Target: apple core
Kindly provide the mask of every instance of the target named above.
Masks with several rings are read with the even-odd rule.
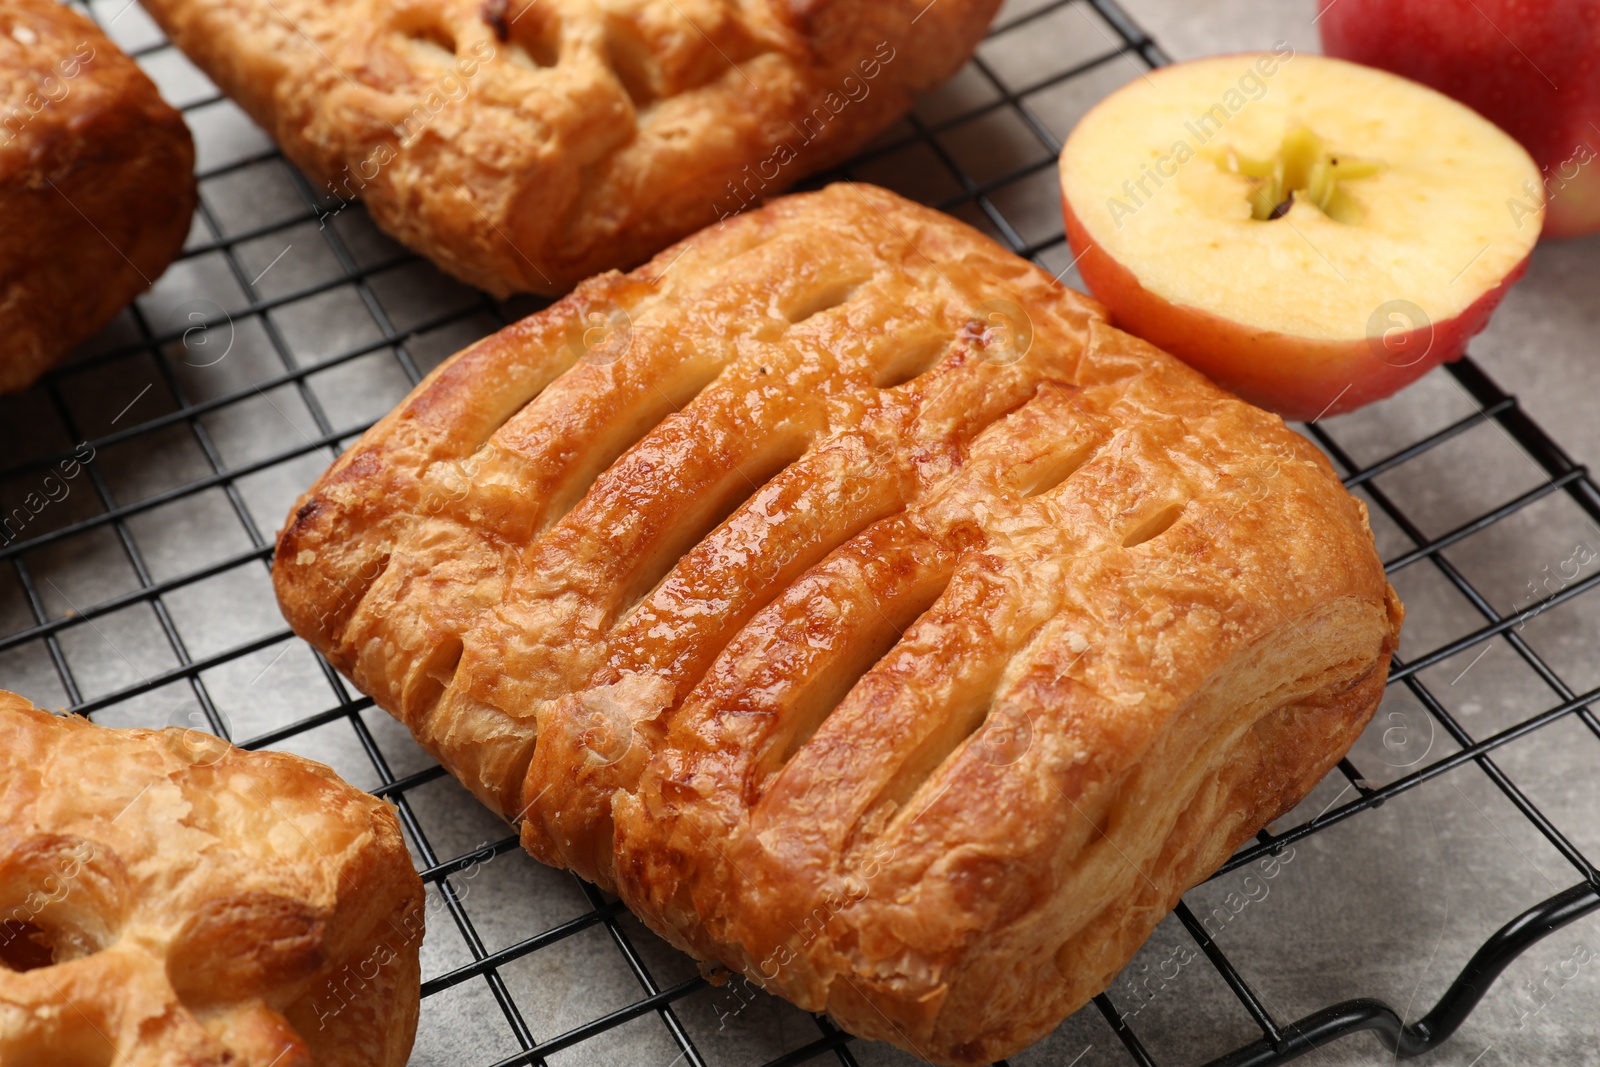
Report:
[[[1245,157],[1229,144],[1217,156],[1217,164],[1226,171],[1246,178],[1250,184],[1249,198],[1253,218],[1260,221],[1273,221],[1287,214],[1297,199],[1311,203],[1333,220],[1356,225],[1361,221],[1361,207],[1339,183],[1376,175],[1382,168],[1382,162],[1358,159],[1348,154],[1334,154],[1326,149],[1321,139],[1305,126],[1299,124],[1288,131],[1275,155],[1263,158]]]

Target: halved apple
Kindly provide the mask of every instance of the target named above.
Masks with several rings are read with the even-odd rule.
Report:
[[[1111,94],[1081,119],[1059,158],[1066,229],[1082,278],[1120,326],[1174,353],[1247,400],[1299,420],[1341,413],[1391,394],[1441,362],[1457,358],[1525,267],[1543,221],[1539,168],[1514,140],[1468,108],[1424,86],[1373,68],[1285,49],[1272,53],[1220,56],[1163,67]]]

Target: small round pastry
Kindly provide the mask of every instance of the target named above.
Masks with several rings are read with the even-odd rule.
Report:
[[[104,729],[76,716],[54,717],[11,693],[0,692],[0,1064],[140,1067],[402,1067],[410,1053],[420,1008],[419,948],[424,932],[424,893],[391,806],[341,781],[327,767],[284,753],[243,751],[199,730]]]
[[[150,79],[87,18],[55,0],[9,0],[0,10],[0,338],[0,394],[24,390],[70,349],[103,328],[132,297],[150,286],[182,248],[197,200],[192,139],[181,115],[162,100]]]

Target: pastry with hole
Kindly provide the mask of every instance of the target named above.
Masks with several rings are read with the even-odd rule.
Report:
[[[528,851],[615,892],[668,940],[815,1011],[940,1064],[985,1064],[1035,1041],[1107,984],[1184,892],[1307,793],[1361,733],[1381,696],[1401,617],[1358,503],[1310,443],[1166,354],[1108,325],[1101,307],[957,221],[873,187],[844,183],[784,199],[692,238],[630,275],[609,274],[449,359],[346,453],[299,502],[279,536],[273,581],[289,622],[495,810],[517,819]]]
[[[346,784],[320,764],[277,752],[245,752],[199,730],[106,729],[76,716],[54,717],[11,693],[0,693],[0,1064],[88,1067],[402,1067],[411,1051],[420,997],[418,952],[423,933],[423,892],[391,806]]]
[[[131,298],[148,287],[180,252],[196,203],[193,142],[181,115],[161,99],[152,81],[86,17],[57,0],[9,0],[0,10],[0,339],[0,394],[23,390],[68,351],[103,328]]]

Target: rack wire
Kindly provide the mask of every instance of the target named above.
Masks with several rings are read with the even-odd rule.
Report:
[[[573,1062],[714,1063],[890,1062],[897,1055],[736,983],[717,988],[595,887],[525,860],[511,828],[493,821],[393,724],[284,627],[270,600],[271,530],[321,468],[450,351],[540,306],[535,300],[497,302],[453,283],[376,232],[361,211],[319,193],[124,0],[89,0],[88,9],[182,107],[199,145],[201,203],[184,257],[106,333],[26,395],[0,405],[0,684],[104,723],[195,726],[250,748],[283,748],[316,757],[396,805],[430,897],[418,1063],[514,1065]],[[1436,1047],[1461,1025],[1501,972],[1540,938],[1600,908],[1600,874],[1559,817],[1536,804],[1517,745],[1560,724],[1578,723],[1581,745],[1600,739],[1593,677],[1584,686],[1538,634],[1570,632],[1574,620],[1548,622],[1600,586],[1600,571],[1543,580],[1518,607],[1496,531],[1600,522],[1600,489],[1471,359],[1463,359],[1369,414],[1304,427],[1369,505],[1391,577],[1431,573],[1412,599],[1408,635],[1376,725],[1319,790],[1189,895],[1153,941],[1172,961],[1204,958],[1215,976],[1161,1002],[1151,1025],[1137,1018],[1156,997],[1124,975],[1045,1043],[1015,1061],[1209,1063],[1212,1067],[1278,1064],[1367,1029],[1403,1056]],[[1473,766],[1559,859],[1528,863],[1556,889],[1526,909],[1498,914],[1495,930],[1417,1022],[1377,997],[1351,996],[1290,1017],[1264,993],[1260,964],[1236,963],[1212,922],[1215,888],[1242,871],[1268,872],[1313,841],[1348,850],[1385,803]],[[968,219],[1023,255],[1075,281],[1057,210],[1053,162],[1070,124],[1102,94],[1168,59],[1113,0],[1012,0],[969,66],[857,159],[811,185],[840,177],[878,182]],[[1535,682],[1486,733],[1452,689],[1493,647],[1507,649]],[[1200,1012],[1234,1012],[1232,1052],[1194,1045],[1157,1057],[1162,1021]],[[1457,452],[1487,438],[1490,446],[1514,450],[1536,478],[1497,500]],[[1293,949],[1307,929],[1269,914],[1253,923],[1262,943]],[[1468,609],[1469,621],[1440,629],[1422,617],[1445,590]],[[1440,478],[1475,506],[1441,504],[1426,488]],[[1428,726],[1428,749],[1412,760],[1409,732]],[[1437,680],[1471,660],[1448,687]]]

